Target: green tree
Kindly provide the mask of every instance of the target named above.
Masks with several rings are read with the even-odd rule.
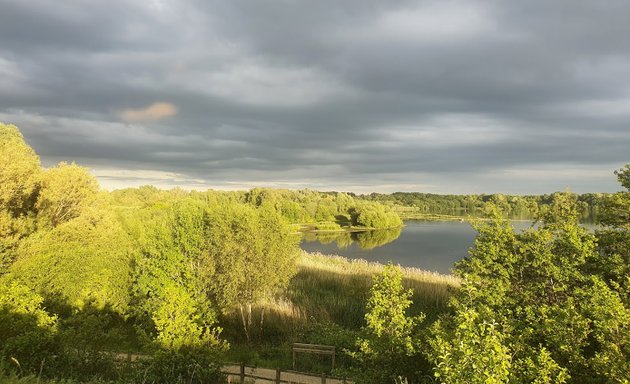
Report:
[[[590,337],[594,339],[597,347],[593,356],[590,360],[590,364],[600,377],[604,377],[611,383],[627,383],[630,379],[630,307],[621,294],[610,287],[598,277],[592,277],[593,284],[584,292],[584,297],[588,300],[585,306],[591,329]]]
[[[365,316],[366,324],[363,337],[358,340],[359,351],[352,355],[359,361],[360,370],[356,373],[358,382],[375,383],[393,383],[403,379],[414,380],[421,371],[423,360],[417,334],[419,325],[425,318],[424,313],[413,317],[408,312],[412,303],[411,299],[413,292],[404,288],[403,283],[403,274],[399,267],[389,265],[384,268],[382,273],[375,276],[374,281],[367,304],[367,312]]]
[[[454,317],[439,321],[433,324],[432,329],[433,336],[430,341],[432,350],[428,356],[435,366],[435,376],[438,382],[446,384],[468,383],[473,384],[490,384],[507,383],[510,374],[511,362],[510,350],[506,346],[506,336],[501,332],[500,325],[490,317],[486,318],[473,309],[460,309]]]
[[[39,188],[41,170],[39,158],[31,147],[27,145],[17,127],[0,123],[0,275],[2,275],[13,261],[14,257],[13,251],[21,239],[27,236],[35,230],[34,207]]]
[[[133,248],[130,240],[115,217],[104,207],[90,209],[83,214],[52,229],[39,231],[24,240],[17,251],[17,258],[10,270],[8,277],[23,282],[48,299],[62,305],[69,305],[79,308],[89,302],[101,307],[109,305],[121,313],[125,312],[128,306],[131,277],[130,265],[133,254]]]
[[[69,164],[63,162],[58,165],[45,171],[42,176],[41,189],[37,201],[38,216],[40,220],[55,226],[79,216],[82,212],[94,202],[98,189],[98,184],[96,180],[89,172],[86,168],[78,166],[75,163]]]
[[[214,208],[209,213],[209,231],[207,239],[208,245],[205,263],[208,271],[208,288],[222,308],[226,309],[237,305],[240,309],[245,335],[249,340],[249,331],[252,321],[252,305],[268,298],[279,290],[286,287],[296,271],[296,261],[298,254],[298,237],[291,234],[285,221],[272,209],[263,207],[256,209],[247,205],[234,204]]]
[[[565,193],[553,195],[553,204],[541,214],[539,226],[516,234],[507,222],[497,217],[490,222],[475,224],[479,233],[469,257],[457,265],[456,270],[463,283],[451,304],[452,312],[433,327],[432,351],[429,356],[434,363],[436,376],[444,383],[473,382],[475,369],[481,369],[476,377],[488,377],[482,382],[551,383],[579,383],[624,382],[622,378],[627,377],[627,337],[627,311],[624,305],[622,292],[614,292],[614,281],[610,288],[596,275],[602,272],[595,267],[603,256],[596,246],[596,236],[578,224],[577,200],[575,195]],[[612,361],[624,362],[615,366]]]
[[[201,313],[198,309],[198,304],[183,287],[169,284],[164,289],[164,295],[161,299],[157,308],[152,316],[157,332],[157,340],[164,348],[178,350],[182,348],[201,347],[221,349],[224,345],[219,340],[220,328],[212,328],[208,321],[215,319],[202,318]]]
[[[217,313],[208,296],[207,281],[215,276],[207,258],[208,249],[207,236],[208,225],[205,205],[201,202],[189,199],[181,199],[164,206],[160,205],[146,208],[139,212],[130,223],[130,231],[139,244],[140,253],[136,260],[134,271],[133,299],[137,315],[144,323],[147,330],[155,333],[156,340],[165,348],[178,349],[186,345],[193,345],[219,346],[220,329],[215,327]]]
[[[627,383],[630,376],[630,324],[629,320],[630,308],[630,163],[623,168],[615,172],[619,182],[625,190],[606,197],[601,208],[601,220],[602,228],[596,232],[600,257],[589,260],[588,272],[598,277],[592,277],[593,285],[585,295],[589,300],[588,308],[594,331],[593,335],[600,347],[592,360],[594,370],[612,382]]]
[[[0,276],[6,273],[10,266],[14,262],[15,256],[15,250],[21,239],[27,236],[36,229],[35,220],[33,215],[13,217],[13,215],[8,211],[4,210],[0,210]]]
[[[626,164],[623,168],[614,172],[617,177],[619,182],[626,190],[630,191],[630,164]]]
[[[375,203],[364,203],[354,209],[353,220],[354,225],[370,228],[382,229],[400,227],[403,223],[399,216],[388,208],[381,204]]]
[[[626,307],[630,304],[630,257],[630,163],[623,168],[615,172],[620,183],[626,190],[607,196],[601,207],[600,219],[601,229],[597,231],[599,249],[602,257],[591,261],[591,272],[599,274],[604,280],[619,286],[618,290],[624,297]]]
[[[32,148],[26,144],[22,135],[16,126],[12,125],[7,125],[0,123],[0,208],[10,212],[14,217],[23,214],[32,209],[39,185],[39,177],[41,170],[39,158]]]

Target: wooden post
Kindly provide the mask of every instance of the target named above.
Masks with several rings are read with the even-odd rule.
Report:
[[[324,384],[326,384],[326,374],[324,373],[322,373],[321,379],[321,383]]]
[[[336,369],[335,368],[335,362],[336,352],[337,351],[333,350],[332,357],[332,370]]]
[[[296,368],[296,352],[293,348],[292,354],[293,360],[293,370],[297,369]]]
[[[240,382],[241,384],[244,383],[245,379],[245,363],[243,362],[241,362],[240,367]]]
[[[276,368],[276,381],[275,379],[276,384],[280,384],[281,382],[280,380],[281,376],[281,372],[280,368]]]

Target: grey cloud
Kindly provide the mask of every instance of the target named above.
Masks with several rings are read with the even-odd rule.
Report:
[[[350,188],[363,191],[425,188],[432,192],[482,192],[545,193],[571,186],[582,191],[617,190],[611,171],[628,162],[630,106],[630,27],[625,18],[630,9],[626,2],[575,2],[365,1],[278,2],[274,1],[125,1],[65,2],[0,0],[0,120],[17,123],[47,165],[60,160],[74,160],[94,168],[104,184],[120,186],[146,180],[162,185],[216,186],[281,185],[327,189]],[[125,122],[119,111],[140,110],[161,101],[175,106],[177,114],[161,120]],[[584,168],[583,179],[575,176]]]

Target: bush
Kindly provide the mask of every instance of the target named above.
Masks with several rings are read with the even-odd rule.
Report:
[[[41,364],[47,357],[50,362],[52,356],[58,355],[59,347],[56,340],[57,322],[56,317],[50,315],[42,309],[43,298],[32,291],[26,286],[14,282],[8,283],[0,283],[0,355],[4,363],[11,363],[18,371],[37,372]]]
[[[353,375],[358,383],[376,383],[381,384],[398,382],[402,380],[414,382],[416,378],[423,376],[428,371],[428,365],[422,354],[422,346],[419,332],[421,324],[426,316],[422,313],[416,316],[410,316],[409,310],[413,293],[412,289],[405,289],[403,285],[403,273],[400,268],[390,264],[383,269],[382,273],[374,277],[374,281],[367,304],[367,311],[365,317],[366,325],[363,329],[363,336],[357,339],[358,351],[351,354],[356,358],[359,370]]]
[[[161,350],[155,353],[152,358],[141,362],[139,367],[134,371],[132,381],[136,383],[151,384],[176,384],[180,383],[193,384],[204,384],[221,383],[225,382],[225,377],[220,371],[221,366],[218,358],[214,352],[206,348],[194,347],[196,348],[182,348],[178,350]]]
[[[366,203],[354,209],[352,216],[353,225],[369,228],[394,228],[402,226],[403,222],[397,214],[387,207],[380,204]]]

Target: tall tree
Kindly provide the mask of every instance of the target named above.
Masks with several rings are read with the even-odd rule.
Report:
[[[82,212],[94,202],[98,188],[98,183],[88,170],[73,163],[69,164],[63,162],[55,167],[46,170],[42,176],[41,189],[37,201],[37,205],[39,219],[47,224],[55,226],[79,216]]]
[[[289,228],[282,218],[272,209],[263,206],[257,209],[241,204],[231,204],[212,209],[209,213],[209,228],[206,266],[213,275],[208,281],[209,289],[220,305],[225,309],[237,304],[240,309],[245,334],[249,340],[249,328],[252,322],[252,305],[272,295],[280,289],[286,287],[296,271],[297,247],[298,237],[290,234]]]
[[[193,345],[214,340],[218,343],[215,325],[217,319],[216,312],[208,296],[207,279],[213,278],[213,274],[204,263],[207,246],[207,221],[206,208],[203,203],[189,199],[181,199],[168,204],[148,207],[136,213],[135,218],[130,224],[132,236],[137,240],[140,252],[135,262],[134,273],[133,297],[138,318],[150,323],[147,327],[156,331],[156,338],[160,344],[169,348],[179,348],[185,345]]]
[[[32,148],[26,144],[22,135],[16,126],[12,125],[7,125],[0,123],[0,208],[11,213],[15,217],[32,209],[39,185],[39,178],[41,170],[39,158]]]
[[[41,170],[39,158],[31,147],[27,145],[17,127],[13,125],[7,125],[0,123],[0,276],[4,273],[13,260],[14,256],[13,251],[20,239],[28,235],[35,229],[34,220],[35,211],[34,206],[39,188]]]

